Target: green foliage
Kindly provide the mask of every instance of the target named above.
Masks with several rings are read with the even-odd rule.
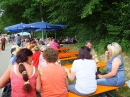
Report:
[[[105,46],[106,45],[111,42],[115,41],[120,43],[124,51],[128,51],[129,52],[130,50],[127,50],[128,47],[129,49],[130,31],[130,2],[129,0],[100,0],[79,0],[73,0],[69,1],[65,0],[30,0],[32,1],[26,0],[27,1],[21,0],[0,0],[0,5],[1,7],[4,11],[4,13],[0,19],[0,31],[4,32],[3,28],[6,26],[22,22],[28,23],[43,20],[54,24],[58,23],[59,24],[64,24],[70,26],[69,28],[63,30],[57,31],[57,37],[64,36],[62,37],[66,37],[68,36],[72,37],[76,36],[79,45],[83,45],[87,40],[92,40],[95,46],[94,48],[98,50],[98,52],[102,52],[106,49]],[[50,37],[54,34],[49,34]],[[104,46],[101,49],[100,46]],[[40,35],[42,34],[37,34]]]

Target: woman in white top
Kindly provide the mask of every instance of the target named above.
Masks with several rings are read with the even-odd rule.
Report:
[[[97,87],[96,76],[96,74],[95,76],[97,70],[96,63],[93,59],[92,61],[92,55],[90,53],[90,49],[88,47],[84,46],[80,48],[78,55],[78,59],[73,62],[71,71],[70,73],[69,69],[65,68],[65,69],[68,74],[68,77],[72,82],[75,78],[76,76],[76,83],[74,84],[69,85],[68,87],[68,91],[72,92],[79,95],[84,96],[91,94],[95,92]]]
[[[42,55],[44,50],[48,47],[47,46],[43,46],[40,48],[41,52],[39,59],[39,62],[38,69],[41,69],[43,67],[48,66],[47,62],[46,61],[43,57]],[[60,65],[61,65],[60,59],[58,59],[55,64]]]

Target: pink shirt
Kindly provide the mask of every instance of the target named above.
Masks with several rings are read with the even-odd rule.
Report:
[[[17,77],[16,70],[16,65],[14,65],[14,70],[11,77],[11,85],[12,89],[11,93],[11,97],[36,97],[36,88],[35,90],[36,86],[36,78],[35,71],[35,67],[33,67],[33,73],[31,77],[29,79],[30,83],[32,87],[32,91],[29,93],[25,93],[23,90],[24,82],[26,82],[22,79],[24,78],[22,78],[18,76]]]
[[[56,50],[57,50],[59,46],[58,43],[54,42],[51,42],[50,45],[50,47]]]

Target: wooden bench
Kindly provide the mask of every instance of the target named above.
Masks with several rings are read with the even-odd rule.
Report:
[[[60,59],[65,58],[73,57],[77,57],[78,53],[79,52],[69,52],[67,53],[59,53],[58,56]]]
[[[57,48],[58,52],[65,52],[63,53],[68,52],[69,52],[70,49],[72,49],[72,47],[60,47],[58,50]]]
[[[60,61],[64,61],[73,60],[77,59],[77,57],[72,57],[68,58],[64,58],[60,59]]]
[[[116,96],[116,92],[119,88],[120,87],[112,86],[108,86],[98,85],[97,88],[96,92],[90,95],[86,96],[80,96],[76,94],[69,92],[68,91],[68,96],[66,97],[89,97],[97,95],[102,93],[106,93],[112,97],[118,97]],[[112,91],[112,95],[111,93],[107,93],[109,92]],[[124,86],[127,86],[126,82]]]
[[[99,61],[98,63],[97,61],[97,68],[102,68],[106,66],[106,62]]]

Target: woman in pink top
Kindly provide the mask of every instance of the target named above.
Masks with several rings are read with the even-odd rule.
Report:
[[[35,67],[31,65],[32,59],[32,55],[33,55],[32,51],[26,48],[25,48],[21,50],[17,53],[16,58],[17,56],[16,63],[6,70],[6,71],[2,76],[0,79],[0,88],[4,87],[9,81],[10,79],[11,83],[11,89],[12,87],[11,93],[11,97],[36,97],[36,91],[40,92],[41,88],[41,84],[40,77],[38,71]]]
[[[50,43],[50,47],[56,50],[59,48],[59,44],[54,41],[54,39],[51,39]]]

